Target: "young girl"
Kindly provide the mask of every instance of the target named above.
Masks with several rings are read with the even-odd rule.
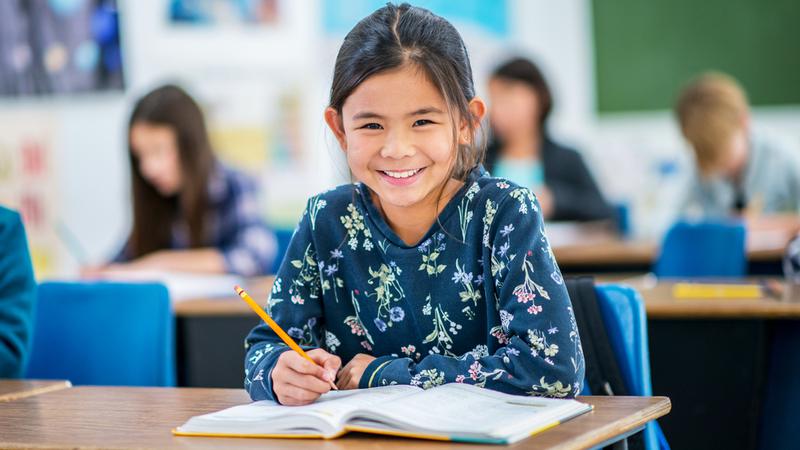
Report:
[[[581,347],[567,291],[543,231],[539,206],[531,192],[504,180],[488,177],[480,166],[481,150],[475,143],[476,128],[485,112],[484,102],[475,96],[469,60],[459,33],[446,20],[418,7],[387,5],[364,19],[347,35],[337,57],[329,105],[324,118],[343,149],[356,184],[342,186],[310,199],[273,287],[266,310],[319,364],[315,366],[287,348],[265,325],[255,327],[246,340],[245,386],[254,400],[273,399],[288,405],[308,404],[330,389],[328,382],[334,380],[341,390],[396,384],[407,384],[427,388],[446,383],[468,383],[509,393],[569,397],[579,393],[584,372]]]
[[[268,273],[277,249],[274,236],[258,215],[255,184],[244,176],[220,164],[213,155],[200,108],[188,94],[176,86],[167,85],[154,90],[138,101],[131,115],[129,126],[129,147],[133,202],[133,227],[124,247],[111,265],[84,272],[90,275],[99,272],[135,269],[172,270],[217,273],[235,273],[248,276]]]
[[[593,220],[610,219],[614,212],[604,199],[582,157],[577,151],[560,145],[551,138],[546,126],[553,103],[551,92],[539,68],[531,61],[521,58],[515,58],[503,64],[494,71],[489,83],[490,111],[493,139],[489,146],[486,157],[486,167],[493,175],[507,178],[534,191],[541,203],[543,216],[550,220]]]

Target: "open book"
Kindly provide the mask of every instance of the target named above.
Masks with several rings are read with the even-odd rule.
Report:
[[[334,438],[351,431],[428,439],[503,444],[517,441],[591,410],[592,406],[573,400],[552,399],[510,395],[469,385],[455,383],[442,385],[428,390],[406,385],[397,385],[358,390],[332,391],[322,396],[314,403],[303,406],[282,406],[270,401],[259,401],[192,418],[172,432],[180,436],[277,437]]]

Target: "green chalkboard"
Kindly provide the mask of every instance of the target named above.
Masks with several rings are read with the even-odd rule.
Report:
[[[671,109],[678,91],[685,82],[702,71],[717,70],[731,74],[741,82],[753,105],[777,105],[800,104],[800,0],[592,0],[592,9],[597,100],[597,108],[601,112]]]

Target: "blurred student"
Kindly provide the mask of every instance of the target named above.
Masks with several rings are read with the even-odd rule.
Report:
[[[800,157],[788,149],[777,145],[752,131],[748,103],[744,90],[732,77],[719,73],[705,73],[688,83],[679,94],[675,110],[683,134],[692,148],[697,165],[697,170],[683,207],[684,214],[696,218],[708,218],[729,216],[747,212],[751,217],[759,215],[797,214],[800,210]]]
[[[31,335],[32,319],[36,288],[24,229],[18,213],[0,206],[0,378],[17,378],[22,376],[28,355]]]
[[[551,92],[539,68],[532,61],[516,57],[497,68],[492,75],[489,84],[490,108],[489,112],[492,131],[492,139],[487,150],[486,167],[493,176],[507,178],[534,191],[542,206],[544,217],[551,220],[573,220],[582,221],[608,219],[612,217],[613,211],[603,197],[579,153],[557,143],[550,137],[546,125],[553,103]]]
[[[213,155],[201,109],[188,94],[176,86],[166,85],[149,93],[138,101],[130,117],[128,137],[133,199],[133,226],[124,246],[112,263],[97,270],[90,269],[84,272],[91,275],[105,271],[136,270],[186,271],[208,273],[233,273],[245,276],[253,276],[267,273],[275,256],[277,247],[274,235],[259,216],[255,182],[220,163]]]

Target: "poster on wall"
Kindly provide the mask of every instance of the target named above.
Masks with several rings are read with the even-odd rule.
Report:
[[[57,207],[53,159],[54,118],[48,113],[18,113],[0,113],[0,205],[17,210],[22,216],[25,226],[35,272],[38,278],[52,274],[56,270],[58,257],[56,250],[59,246],[57,232],[58,212]]]
[[[0,96],[20,96],[81,93],[123,89],[123,74],[116,0],[5,0],[0,2]]]
[[[170,0],[169,5],[169,19],[174,24],[181,24],[203,26],[230,25],[273,25],[277,23],[279,18],[279,6],[277,0]]]
[[[272,225],[294,227],[309,194],[306,190],[307,170],[312,160],[309,153],[310,140],[305,125],[307,106],[302,82],[272,76],[269,80],[237,78],[235,83],[214,78],[196,79],[188,88],[200,101],[206,115],[208,130],[215,153],[225,163],[249,175],[261,185],[262,205],[265,216]]]

